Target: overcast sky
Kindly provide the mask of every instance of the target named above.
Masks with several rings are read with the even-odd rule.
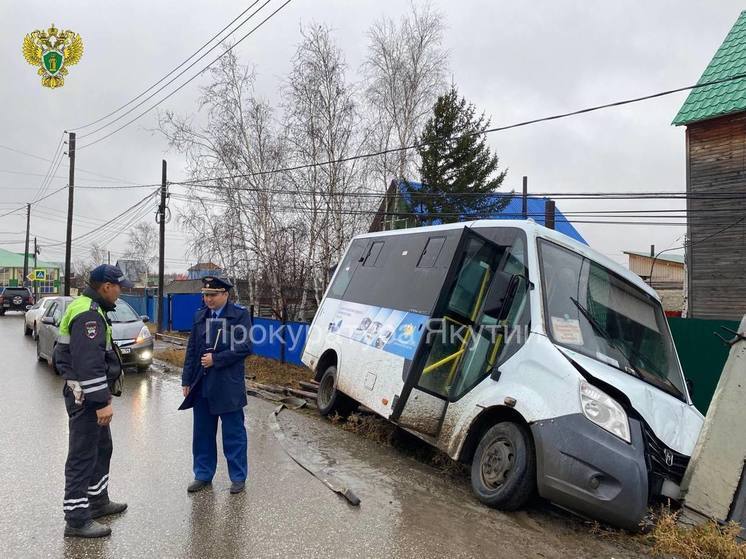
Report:
[[[430,2],[445,17],[445,47],[450,51],[450,72],[461,93],[500,125],[695,83],[743,8],[742,1],[656,1],[600,2],[471,0]],[[250,1],[77,0],[66,3],[4,0],[0,5],[4,31],[0,36],[2,58],[0,144],[51,160],[63,130],[78,127],[108,114],[155,82],[248,6]],[[687,95],[679,95],[491,135],[488,140],[509,172],[505,185],[520,191],[521,177],[527,175],[533,192],[685,190],[684,129],[669,124]],[[398,17],[410,8],[405,0],[295,0],[236,49],[242,62],[257,65],[257,91],[272,101],[287,70],[304,22],[324,22],[332,28],[356,81],[367,48],[366,29],[382,14]],[[153,111],[119,133],[77,154],[76,185],[152,184],[160,181],[161,159],[168,159],[170,180],[185,178],[184,162],[154,130],[157,116]],[[82,62],[71,68],[63,89],[42,88],[35,69],[26,63],[20,51],[24,34],[51,24],[81,33],[86,47]],[[684,227],[580,224],[576,226],[593,247],[621,262],[622,251],[681,246]],[[0,148],[0,214],[34,199],[49,166],[48,162]],[[112,190],[78,189],[75,196],[75,237],[90,231],[145,196],[147,189]],[[65,225],[67,195],[63,192],[44,200],[32,214],[32,235],[39,236],[43,259],[62,260]],[[684,201],[558,201],[560,210],[682,208]],[[193,262],[185,253],[184,235],[173,222],[168,227],[167,271],[182,272]],[[25,214],[0,217],[0,247],[22,252]],[[183,115],[195,112],[201,77],[160,105]],[[66,157],[46,192],[68,184]],[[127,248],[126,232],[110,243],[113,261]],[[74,256],[84,256],[88,250],[84,243],[74,246]],[[266,14],[282,2],[271,0]],[[152,210],[143,219],[155,219]]]

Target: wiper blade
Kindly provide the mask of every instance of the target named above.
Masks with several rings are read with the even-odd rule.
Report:
[[[653,374],[649,372],[646,374],[633,364],[631,358],[628,354],[625,347],[619,344],[598,322],[587,309],[580,304],[575,298],[571,297],[570,299],[592,326],[595,329],[624,357],[627,363],[623,368],[619,366],[619,369],[643,380],[650,378],[663,381],[674,390],[678,395],[683,396],[683,394],[673,382],[665,376]],[[630,351],[644,359],[646,357],[631,348]]]
[[[593,328],[597,330],[609,343],[613,347],[623,356],[627,363],[623,368],[618,367],[627,373],[642,379],[642,375],[638,369],[632,364],[631,359],[622,346],[621,348],[616,341],[598,322],[587,309],[583,306],[574,298],[570,296],[570,299],[583,315]]]

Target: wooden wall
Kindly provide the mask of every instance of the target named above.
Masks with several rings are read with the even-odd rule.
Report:
[[[690,125],[687,130],[687,190],[690,195],[687,201],[689,246],[687,250],[689,307],[689,317],[738,320],[746,313],[746,113],[743,112]],[[721,195],[727,193],[729,200],[691,198],[692,196]]]

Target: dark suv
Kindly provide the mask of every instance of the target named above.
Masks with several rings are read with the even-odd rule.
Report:
[[[35,301],[31,292],[28,288],[22,287],[5,287],[0,289],[0,316],[4,315],[7,311],[26,311],[28,305],[33,305]]]

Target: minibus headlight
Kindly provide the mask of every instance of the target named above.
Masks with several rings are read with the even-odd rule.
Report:
[[[585,381],[580,382],[580,398],[582,411],[586,418],[628,443],[631,443],[630,429],[627,415],[623,408],[615,400],[599,389]]]

